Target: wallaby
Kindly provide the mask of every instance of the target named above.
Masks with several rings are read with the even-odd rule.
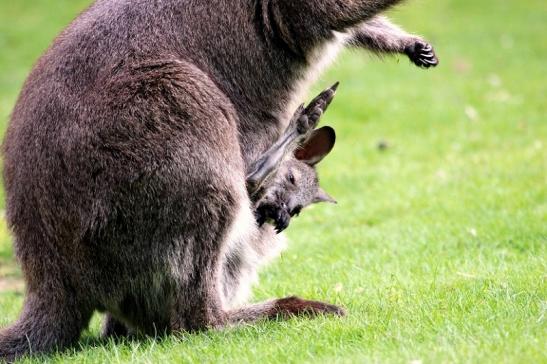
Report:
[[[398,30],[377,15],[401,0],[97,0],[65,29],[35,65],[24,86],[11,117],[3,146],[7,220],[14,236],[15,251],[22,268],[26,285],[24,306],[18,321],[0,332],[0,358],[12,360],[23,355],[61,349],[76,342],[95,310],[109,312],[105,333],[131,329],[146,334],[221,327],[231,323],[285,315],[341,313],[335,306],[293,297],[237,308],[226,304],[222,292],[222,274],[226,253],[240,248],[260,234],[246,187],[246,172],[251,164],[272,146],[289,123],[291,113],[323,66],[346,44],[377,51],[406,53],[419,67],[437,64],[433,50],[421,39]]]

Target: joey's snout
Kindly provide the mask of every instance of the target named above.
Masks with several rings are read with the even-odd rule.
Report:
[[[288,228],[292,216],[295,216],[291,212],[295,209],[291,207],[290,198],[279,191],[273,191],[267,195],[259,202],[255,211],[257,222],[260,227],[267,223],[269,223],[273,225],[278,233],[280,233]]]
[[[300,201],[299,201],[295,198],[288,198],[287,202],[282,202],[282,205],[286,210],[291,217],[298,216],[304,207]]]
[[[287,208],[286,204],[281,204],[261,203],[257,208],[255,212],[258,225],[261,227],[266,223],[270,223],[274,226],[277,233],[280,233],[286,229],[287,229],[290,223],[291,216]]]

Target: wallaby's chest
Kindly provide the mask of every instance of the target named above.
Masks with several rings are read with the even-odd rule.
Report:
[[[297,107],[305,101],[309,92],[310,88],[318,79],[325,70],[331,65],[342,50],[349,35],[345,33],[335,32],[333,38],[325,41],[313,50],[307,57],[307,63],[296,76],[290,88],[290,93],[287,97],[289,101],[285,106],[282,113],[279,116],[280,127],[284,130],[287,126],[291,118]]]

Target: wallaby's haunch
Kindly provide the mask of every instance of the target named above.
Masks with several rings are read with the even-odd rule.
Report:
[[[341,312],[334,306],[292,297],[240,308],[222,273],[235,256],[241,266],[252,266],[257,254],[253,242],[261,235],[246,187],[247,170],[280,136],[308,85],[344,43],[380,52],[406,53],[417,65],[426,67],[438,63],[431,48],[420,38],[406,34],[377,15],[401,0],[98,0],[69,25],[40,59],[27,80],[12,115],[4,143],[4,177],[7,200],[7,218],[15,239],[15,249],[27,286],[24,307],[18,321],[0,332],[0,358],[11,360],[24,354],[45,352],[75,344],[95,309],[109,312],[105,334],[122,334],[130,330],[146,334],[217,327],[236,322],[289,315]],[[236,283],[235,292],[247,285]]]

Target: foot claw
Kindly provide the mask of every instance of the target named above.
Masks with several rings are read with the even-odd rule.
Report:
[[[283,208],[280,209],[275,212],[276,216],[274,220],[275,222],[275,229],[277,233],[278,234],[279,234],[288,228],[290,221],[291,218],[288,212]]]

